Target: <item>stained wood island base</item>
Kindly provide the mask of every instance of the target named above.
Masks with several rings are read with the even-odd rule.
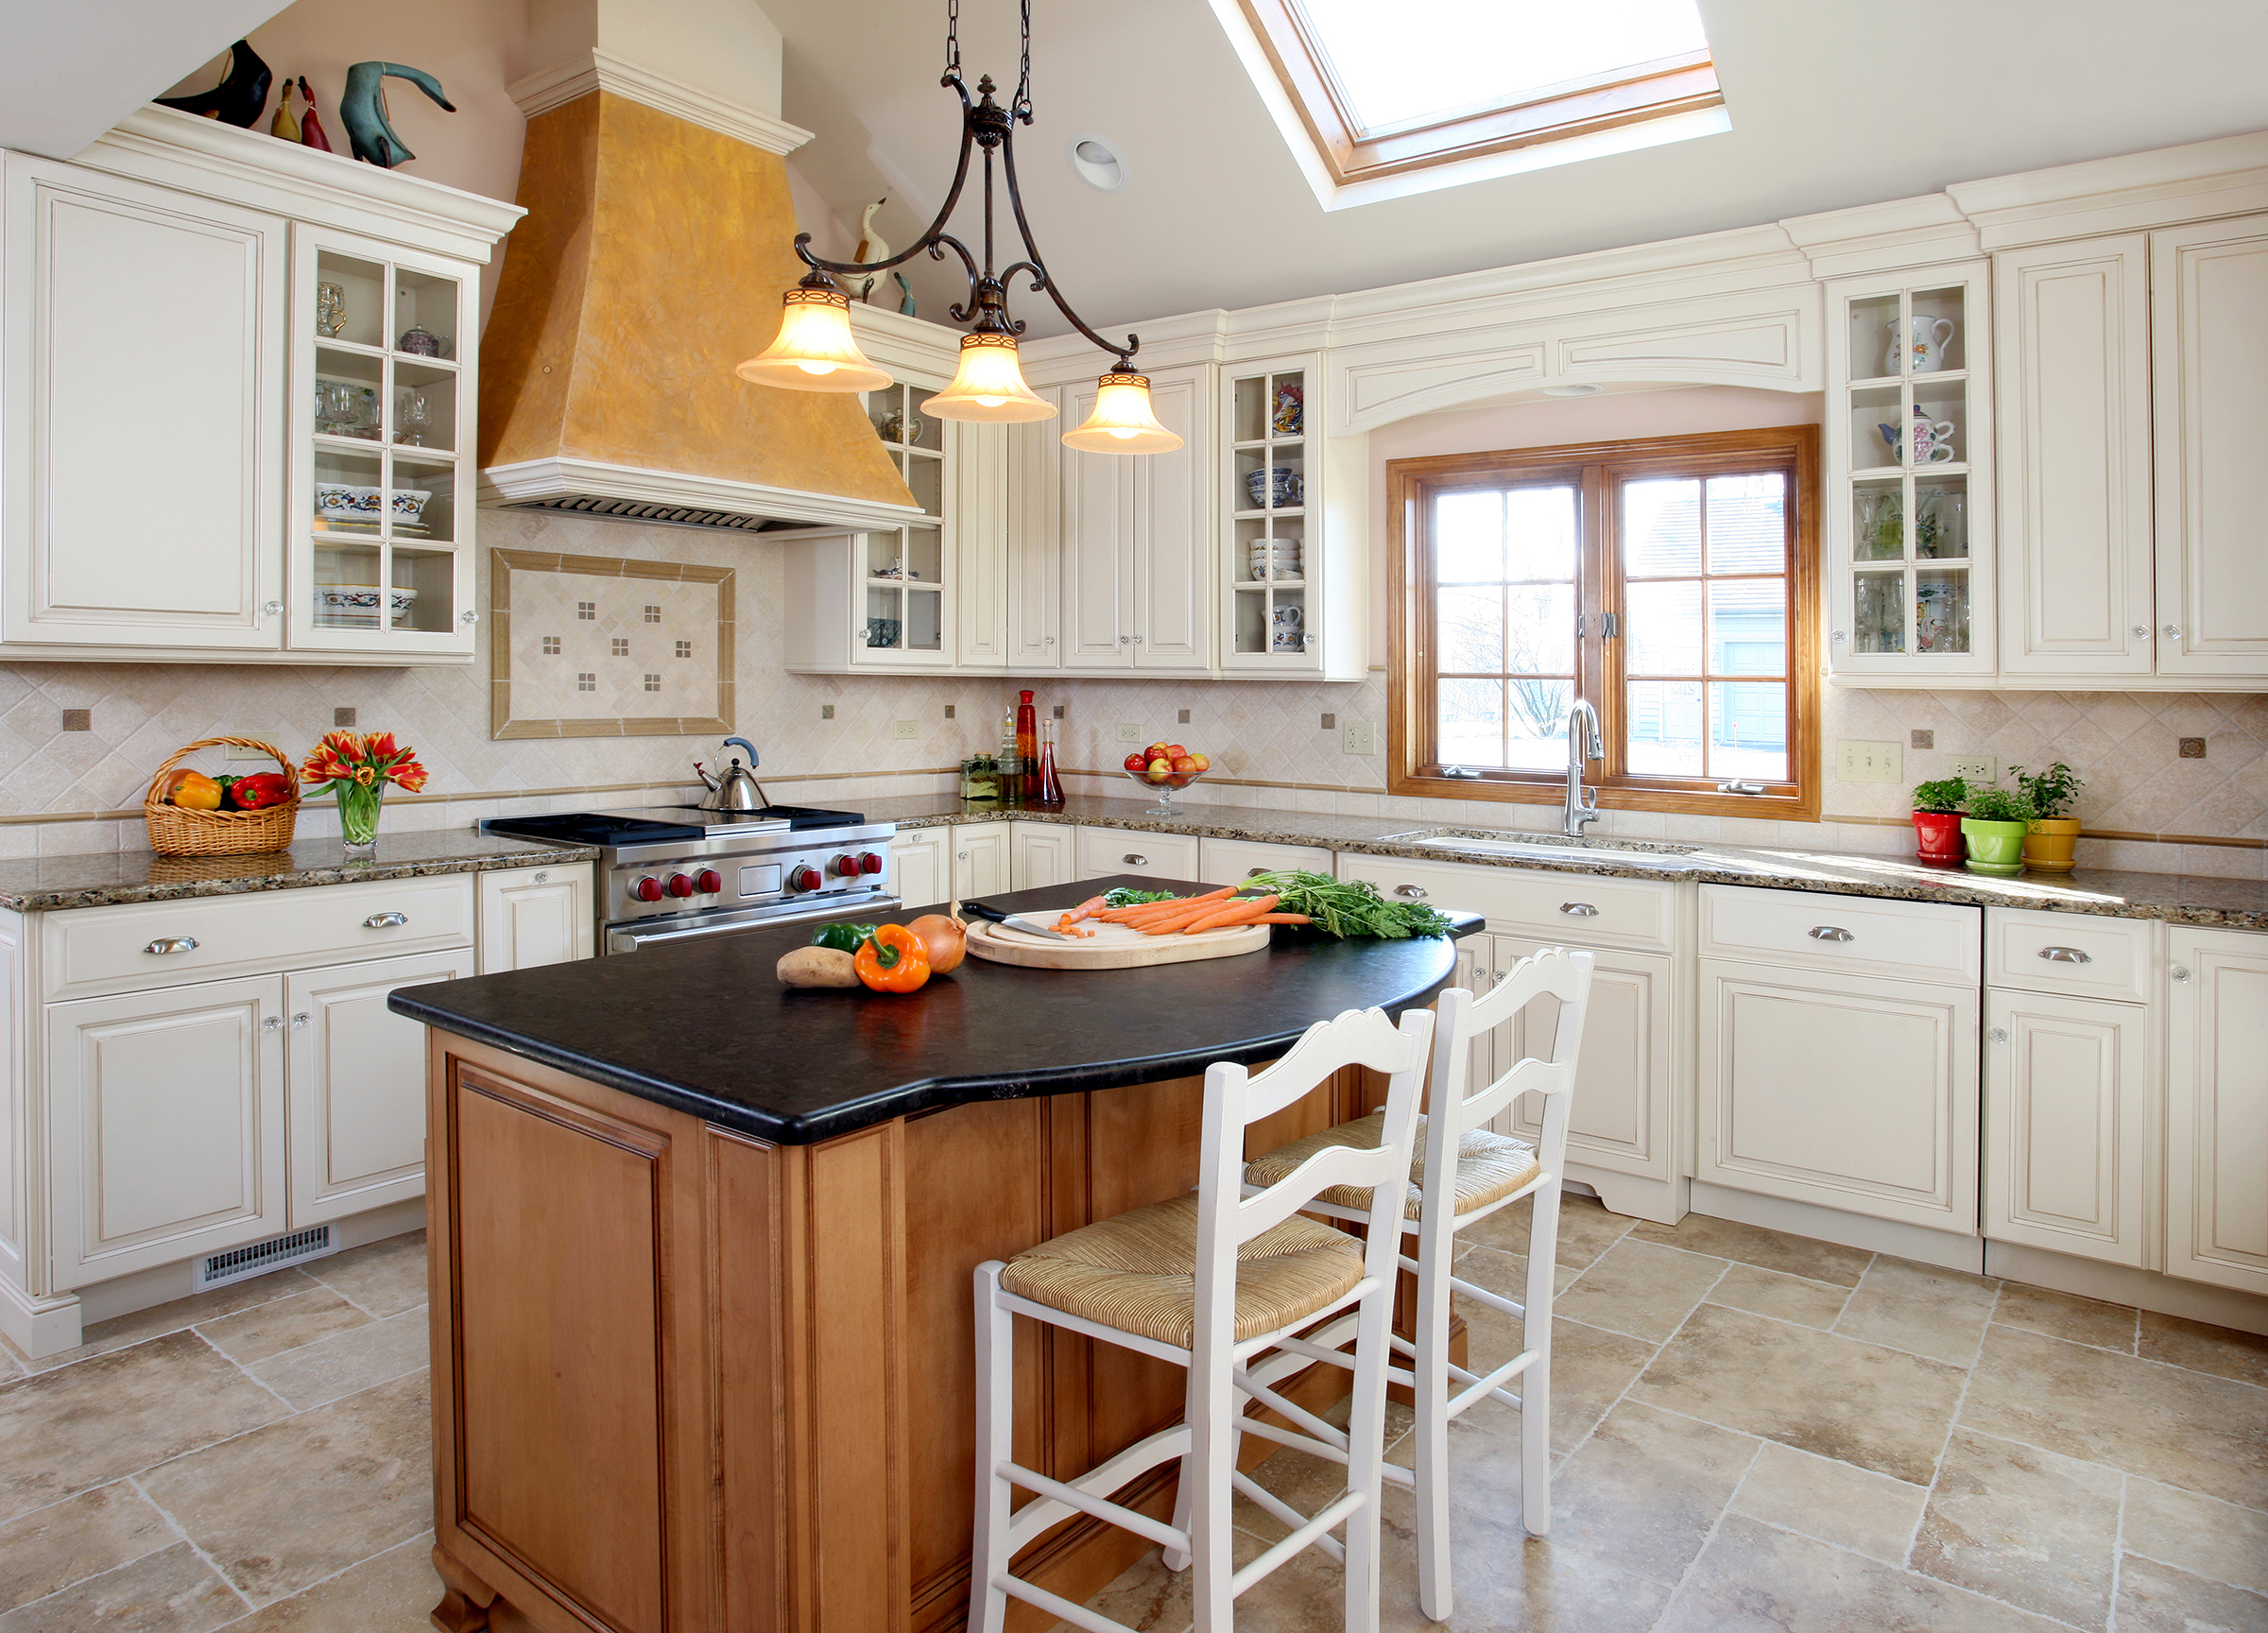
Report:
[[[909,996],[781,989],[772,965],[810,930],[791,927],[397,992],[392,1007],[428,1024],[437,1566],[448,1589],[433,1621],[450,1633],[530,1627],[556,1633],[919,1633],[960,1626],[966,1613],[973,1475],[972,1268],[1081,1225],[1186,1192],[1196,1175],[1205,1063],[1274,1059],[1307,1025],[1350,1008],[1423,1006],[1450,982],[1453,942],[1284,940],[1244,957],[1094,973],[969,964]],[[1181,1370],[1067,1333],[1019,1331],[1017,1458],[1041,1470],[1083,1471],[1181,1415]],[[1079,1516],[1019,1559],[1020,1573],[1082,1601],[1147,1549],[1143,1538]],[[1253,1135],[1256,1151],[1371,1109],[1359,1072],[1335,1081]],[[1060,908],[1114,881],[1091,881],[1005,897],[1010,907]],[[1132,1495],[1162,1519],[1173,1504],[1170,1468]],[[1310,1404],[1344,1392],[1346,1373],[1320,1367],[1304,1381]],[[1046,1620],[1020,1604],[1011,1627]]]

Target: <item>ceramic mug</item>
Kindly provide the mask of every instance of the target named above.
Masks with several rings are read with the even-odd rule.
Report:
[[[1295,605],[1280,605],[1274,609],[1274,621],[1280,629],[1296,630],[1303,621],[1302,610]]]
[[[1916,408],[1911,430],[1911,461],[1916,464],[1951,461],[1957,456],[1950,439],[1957,429],[1951,421],[1931,421],[1924,410]],[[1908,451],[1900,447],[1896,425],[1881,422],[1877,428],[1900,462],[1908,458]]]
[[[1948,318],[1917,316],[1910,319],[1910,330],[1905,337],[1899,338],[1900,324],[1894,319],[1886,326],[1894,337],[1886,356],[1884,374],[1899,374],[1901,352],[1910,356],[1912,373],[1935,372],[1945,367],[1945,350],[1955,331],[1955,324]]]
[[[1292,507],[1301,504],[1302,485],[1299,473],[1289,466],[1277,466],[1269,469],[1257,469],[1246,473],[1245,482],[1250,509]]]

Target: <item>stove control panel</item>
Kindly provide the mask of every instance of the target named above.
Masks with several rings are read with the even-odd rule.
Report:
[[[806,911],[839,894],[852,905],[885,889],[890,824],[826,831],[715,836],[705,843],[655,845],[619,851],[609,859],[604,877],[603,922],[613,923],[748,910],[776,904]]]
[[[823,875],[814,868],[806,865],[791,868],[786,879],[786,886],[790,892],[808,892],[819,889],[826,884]]]

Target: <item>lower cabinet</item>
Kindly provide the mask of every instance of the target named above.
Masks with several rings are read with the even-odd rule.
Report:
[[[480,874],[478,910],[479,973],[525,969],[593,957],[596,949],[593,868],[588,862],[558,867],[503,870]]]
[[[2167,1029],[2165,1268],[2169,1274],[2268,1295],[2268,936],[2175,925],[2169,933],[2165,1020]]]
[[[1197,879],[1211,885],[1239,885],[1256,873],[1297,869],[1330,874],[1334,871],[1335,854],[1327,849],[1206,837],[1199,840]]]
[[[1171,880],[1194,880],[1199,876],[1199,841],[1197,836],[1103,828],[1075,829],[1076,877],[1081,880],[1123,874],[1149,875]]]
[[[1992,988],[1985,995],[1984,1231],[1988,1237],[2131,1266],[2146,1264],[2144,1160],[2153,1039],[2147,1006]]]
[[[1979,988],[1936,986],[1832,971],[1704,958],[1698,964],[1695,1179],[1950,1232],[1975,1234],[1978,1226]]]
[[[1074,828],[1054,823],[1021,821],[1009,823],[1010,835],[1011,888],[1018,890],[1038,888],[1070,882],[1074,876]]]
[[[1007,892],[1011,887],[1010,822],[960,824],[942,830],[951,847],[951,867],[949,871],[954,899],[960,900]]]
[[[951,895],[950,855],[948,850],[954,830],[946,826],[902,831],[891,840],[889,853],[891,890],[909,907],[946,903]]]

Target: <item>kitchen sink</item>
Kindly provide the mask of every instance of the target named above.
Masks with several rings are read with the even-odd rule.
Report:
[[[1396,842],[1468,855],[1615,865],[1675,872],[1699,866],[1694,857],[1697,847],[1626,842],[1589,841],[1578,844],[1542,835],[1533,837],[1446,832],[1428,835],[1400,838]]]

